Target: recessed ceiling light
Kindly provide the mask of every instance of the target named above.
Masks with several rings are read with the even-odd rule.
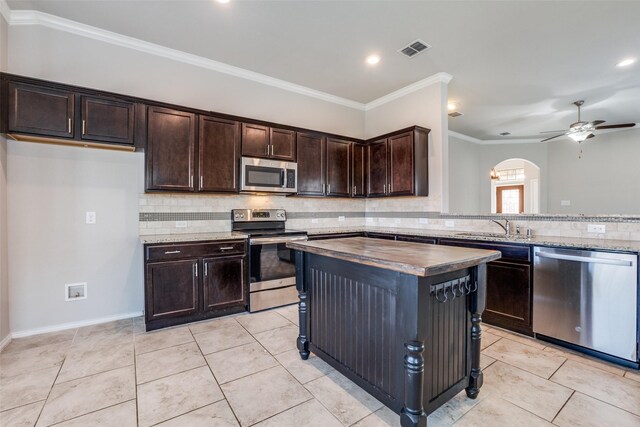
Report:
[[[447,104],[448,111],[452,111],[456,110],[457,106],[458,105],[452,102],[451,102]]]
[[[230,2],[230,0],[216,0],[217,2],[225,4]]]
[[[625,67],[631,65],[636,62],[636,59],[634,58],[628,58],[626,59],[625,59],[616,64],[617,67]]]
[[[380,62],[380,56],[375,54],[371,54],[373,55],[369,55],[366,59],[366,62],[371,65],[374,65]]]

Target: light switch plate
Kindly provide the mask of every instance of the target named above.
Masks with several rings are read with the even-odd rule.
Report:
[[[606,233],[606,225],[602,224],[588,224],[587,229],[588,233]]]
[[[428,218],[419,218],[419,223],[422,224],[428,224]]]
[[[86,224],[96,224],[96,212],[86,212]]]
[[[374,222],[374,218],[370,217],[366,217],[365,219],[365,223],[369,224],[373,224]]]
[[[398,224],[401,223],[401,218],[394,218],[394,223]]]
[[[312,224],[316,224],[320,221],[316,218],[312,218],[311,221]]]
[[[571,206],[571,201],[569,200],[561,200],[560,205],[563,206]]]
[[[175,224],[176,228],[186,228],[188,226],[187,221],[176,221]]]
[[[455,225],[455,224],[454,220],[446,220],[445,223],[445,227],[449,228],[453,228]]]
[[[344,222],[345,220],[345,216],[339,216],[338,219],[339,222]]]

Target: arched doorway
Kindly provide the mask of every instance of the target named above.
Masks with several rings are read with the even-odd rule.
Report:
[[[494,166],[491,175],[491,201],[492,213],[514,214],[523,213],[540,213],[540,168],[534,163],[525,159],[517,158],[513,158],[504,160]]]

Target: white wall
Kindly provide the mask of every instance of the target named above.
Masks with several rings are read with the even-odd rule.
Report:
[[[9,298],[8,265],[7,222],[7,142],[4,136],[0,134],[0,343],[8,336],[10,331],[9,310]],[[0,71],[6,71],[7,67],[7,53],[8,49],[7,28],[7,23],[4,18],[0,14]]]
[[[369,138],[414,125],[418,125],[431,129],[429,136],[429,197],[419,199],[419,209],[426,211],[437,211],[446,210],[448,202],[448,177],[446,172],[448,168],[448,125],[446,112],[447,92],[447,83],[435,83],[424,88],[367,111],[365,121],[365,137]],[[398,203],[401,207],[403,202],[396,199],[367,200],[367,208],[378,209],[398,210]],[[416,200],[412,200],[412,210],[415,209]]]
[[[450,135],[449,138],[449,187],[450,191],[449,200],[449,212],[457,214],[477,214],[480,209],[480,187],[479,178],[484,175],[488,176],[488,173],[481,173],[479,166],[479,161],[480,145],[471,142],[465,141]]]
[[[9,272],[11,317],[11,326],[14,333],[78,321],[139,312],[143,306],[143,257],[138,235],[138,197],[143,188],[143,157],[141,153],[118,152],[8,141],[9,260],[11,268]],[[64,284],[75,282],[88,282],[88,299],[79,301],[64,302]],[[97,211],[97,223],[93,225],[84,224],[86,211]]]

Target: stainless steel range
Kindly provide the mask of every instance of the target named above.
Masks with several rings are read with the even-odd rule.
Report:
[[[307,232],[285,229],[286,215],[285,209],[265,209],[247,210],[233,209],[232,214],[232,230],[244,232],[249,235],[249,274],[250,282],[249,311],[253,312],[296,303],[298,302],[298,294],[296,289],[294,252],[286,247],[287,242],[299,240],[307,240]]]

